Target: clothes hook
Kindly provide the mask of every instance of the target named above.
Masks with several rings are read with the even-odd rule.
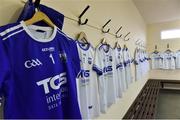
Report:
[[[110,29],[110,27],[106,32],[104,29],[107,25],[108,24],[112,21],[111,20],[110,18],[109,21],[108,21],[103,25],[102,30],[103,33],[109,33]]]
[[[116,38],[121,38],[122,36],[122,34],[118,36],[119,31],[122,29],[122,26],[121,26],[116,33]]]
[[[124,37],[124,41],[129,41],[130,39],[131,38],[126,39],[126,38],[130,33],[129,31]]]
[[[157,45],[155,45],[155,49],[157,50]]]
[[[79,18],[78,24],[80,25],[84,25],[87,24],[88,20],[87,18],[83,23],[81,19],[82,17],[90,7],[89,4],[83,11],[78,18]]]
[[[168,42],[167,47],[169,50],[169,44]]]

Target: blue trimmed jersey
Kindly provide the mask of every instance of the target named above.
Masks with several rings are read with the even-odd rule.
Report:
[[[174,53],[172,52],[166,52],[162,54],[163,56],[163,69],[175,69],[176,68],[175,65],[175,58],[176,58]]]
[[[162,53],[158,53],[160,52],[156,53],[152,53],[151,56],[151,68],[154,69],[162,69],[163,67],[163,57]]]
[[[176,65],[176,69],[180,69],[180,51],[178,51],[175,53],[176,57],[176,62],[175,60]]]
[[[116,72],[116,79],[117,97],[120,97],[118,98],[122,97],[122,92],[126,92],[125,91],[127,88],[125,77],[125,70],[124,66],[123,62],[124,64],[122,50],[121,48],[117,48],[117,46],[114,50],[115,54],[115,58]]]
[[[141,64],[142,66],[141,61],[142,63],[141,58],[140,49],[136,48],[135,53],[135,62],[134,60],[135,66],[135,79],[136,81],[141,79],[142,77],[142,68]]]
[[[83,119],[92,119],[98,117],[100,114],[99,94],[98,88],[97,77],[97,75],[94,70],[93,72],[93,67],[95,51],[93,47],[88,43],[88,44],[83,43],[79,41],[77,41],[77,46],[80,58],[81,70],[78,76],[76,81],[78,94],[78,98],[81,114]]]
[[[0,27],[0,68],[0,94],[5,97],[4,110],[4,118],[13,119],[11,118],[22,119],[54,119],[74,119],[72,118],[80,119],[81,116],[77,99],[76,86],[76,77],[80,70],[80,62],[77,47],[75,42],[56,27],[53,29],[49,27],[43,27],[32,25],[27,27],[23,21],[20,23],[11,24]]]
[[[125,76],[127,88],[128,88],[131,83],[133,82],[132,78],[131,65],[132,61],[133,63],[133,59],[132,59],[130,54],[128,48],[123,48],[123,52],[122,50],[123,54],[123,56],[125,71]]]
[[[104,44],[99,44],[97,48],[96,47],[95,60],[93,67],[93,70],[95,70],[98,76],[99,93],[100,97],[100,109],[102,113],[104,113],[106,112],[108,107],[109,107],[114,103],[116,102],[116,93],[115,76],[115,71],[114,52],[112,48],[108,45]]]
[[[136,81],[142,79],[143,76],[148,73],[149,69],[149,58],[147,53],[143,50],[139,48],[136,48],[135,53],[135,59],[134,64],[135,62],[135,76],[136,78],[135,79]]]

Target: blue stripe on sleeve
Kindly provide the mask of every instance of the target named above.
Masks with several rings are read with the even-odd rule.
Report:
[[[93,69],[98,75],[102,75],[103,73],[101,69],[97,68],[97,66],[95,65],[93,65]]]

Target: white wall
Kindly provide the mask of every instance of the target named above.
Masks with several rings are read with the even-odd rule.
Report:
[[[110,27],[112,33],[115,33],[121,25],[123,26],[122,33],[124,35],[130,31],[131,35],[130,36],[131,40],[125,43],[122,39],[118,40],[120,41],[122,47],[125,44],[128,46],[132,55],[134,54],[135,47],[134,40],[140,39],[146,41],[146,25],[144,21],[134,4],[131,0],[42,0],[42,3],[55,9],[62,13],[66,16],[76,19],[78,16],[87,5],[91,6],[87,12],[84,18],[88,17],[89,21],[88,25],[89,24],[101,28],[106,21],[112,18],[112,21],[108,27]],[[148,75],[143,78],[137,82],[134,82],[130,87],[124,94],[122,99],[118,100],[119,101],[108,110],[107,114],[103,114],[98,118],[122,118],[135,98],[136,97],[146,81],[148,77]],[[115,37],[108,34],[102,34],[101,31],[96,30],[87,26],[80,26],[75,22],[66,18],[63,30],[64,32],[73,38],[81,31],[83,31],[87,34],[88,40],[93,44],[91,45],[96,46],[104,36],[107,38],[109,44],[113,47],[116,41]],[[15,21],[19,14],[22,8],[23,4],[20,0],[1,0],[0,3],[1,4],[0,9],[0,25],[8,24]],[[132,69],[133,77],[133,81],[135,77],[134,71],[134,65]]]

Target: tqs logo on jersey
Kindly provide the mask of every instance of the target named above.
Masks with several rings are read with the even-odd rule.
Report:
[[[109,72],[113,70],[112,67],[113,66],[108,66],[103,68],[103,73]]]
[[[60,88],[61,86],[67,83],[67,79],[65,71],[64,73],[59,74],[61,75],[56,75],[56,76],[45,79],[38,82],[37,83],[38,86],[44,85],[43,86],[45,94],[47,94],[51,91],[49,91],[49,87],[50,87],[55,90],[61,89]],[[50,83],[50,85],[47,84]]]
[[[29,69],[30,68],[39,66],[43,65],[39,59],[33,59],[31,60],[27,60],[24,64],[25,67]]]
[[[46,96],[46,101],[48,105],[48,110],[51,110],[56,108],[62,104],[62,99],[66,99],[64,98],[68,97],[68,90],[67,86],[63,86],[66,84],[67,84],[67,77],[65,72],[62,73],[53,77],[48,78],[40,81],[35,83],[40,87],[44,89],[44,92]],[[56,90],[56,92],[51,92],[53,94],[47,94],[50,93],[50,89],[50,88],[54,90]]]
[[[88,70],[81,70],[79,76],[82,77],[89,77],[90,75],[90,71]]]
[[[47,52],[47,51],[51,52],[55,51],[55,48],[54,47],[50,47],[48,48],[42,48],[42,52]]]

